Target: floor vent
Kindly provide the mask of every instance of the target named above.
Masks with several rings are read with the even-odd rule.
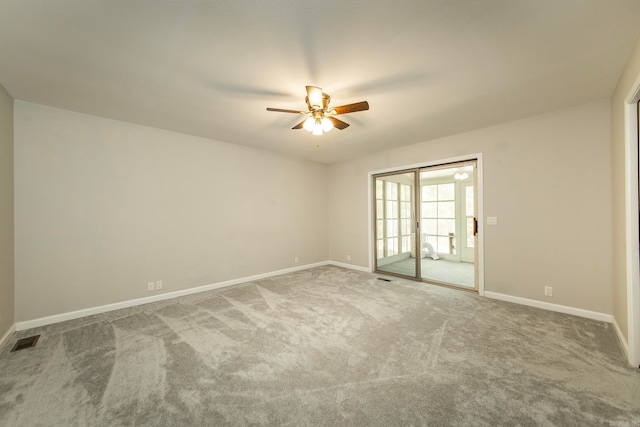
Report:
[[[30,337],[19,339],[14,346],[11,351],[12,352],[13,352],[24,349],[34,347],[39,339],[40,335],[36,335]]]
[[[391,281],[390,279],[382,278],[379,277],[378,280],[384,281],[387,282],[391,282]]]

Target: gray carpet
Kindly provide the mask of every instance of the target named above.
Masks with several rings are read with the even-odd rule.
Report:
[[[381,282],[374,275],[327,266],[213,291],[20,332],[19,337],[42,333],[38,346],[9,354],[10,342],[0,352],[0,426],[122,426],[305,425],[368,426],[421,425],[448,426],[540,425],[545,426],[640,425],[640,371],[628,368],[612,328],[608,324],[479,297],[475,294],[409,281]]]

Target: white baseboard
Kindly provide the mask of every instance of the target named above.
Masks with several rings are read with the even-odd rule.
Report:
[[[275,276],[327,265],[331,265],[358,271],[370,273],[370,268],[330,260],[259,274],[197,287],[140,298],[64,313],[26,321],[16,322],[0,340],[1,346],[10,336],[14,332],[80,318],[93,315],[179,297],[226,287],[247,282],[259,280]],[[544,309],[606,322],[613,323],[627,353],[628,349],[618,326],[615,322],[613,316],[607,314],[544,302],[487,291],[485,291],[484,296],[490,298]]]
[[[207,291],[226,287],[238,284],[262,279],[284,274],[308,269],[320,266],[329,265],[335,263],[328,261],[321,262],[299,266],[256,275],[221,282],[197,287],[140,298],[74,311],[40,318],[26,321],[15,322],[15,330],[19,331],[61,322],[80,318],[88,316],[155,302],[179,297]]]
[[[16,330],[16,324],[13,324],[4,335],[0,339],[0,349],[6,343]]]
[[[543,309],[577,316],[605,322],[609,323],[613,323],[613,315],[581,309],[562,305],[555,304],[524,298],[512,296],[495,292],[485,291],[483,296],[490,298],[518,304],[539,308]]]
[[[340,262],[331,260],[327,262],[327,264],[336,266],[349,269],[370,273],[371,271],[369,268]]]

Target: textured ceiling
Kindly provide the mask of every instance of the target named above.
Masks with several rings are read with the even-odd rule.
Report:
[[[330,1],[252,0],[177,1],[1,0],[0,5],[0,80],[13,98],[279,152],[327,163],[339,162],[362,155],[487,126],[611,96],[621,72],[639,34],[640,0],[425,0],[403,1],[378,0]],[[305,84],[319,86],[332,96],[332,106],[367,100],[371,110],[340,116],[352,126],[317,137],[291,127],[302,119],[298,115],[267,112],[264,108],[304,109]]]

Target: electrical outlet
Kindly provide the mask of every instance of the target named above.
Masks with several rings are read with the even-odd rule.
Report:
[[[299,261],[299,257],[296,256],[294,259],[294,263],[298,263]]]
[[[155,283],[153,282],[148,282],[148,291],[152,291],[155,290]]]
[[[545,296],[552,297],[553,295],[553,288],[549,286],[545,286],[544,291]]]
[[[346,260],[348,261],[352,260],[351,259],[350,255],[346,255]]]
[[[155,284],[155,289],[158,290],[163,288],[163,282],[161,281],[156,281]]]

